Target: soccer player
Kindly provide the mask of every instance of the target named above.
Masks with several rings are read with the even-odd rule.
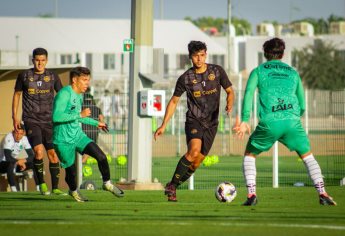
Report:
[[[12,192],[17,192],[14,172],[22,172],[31,169],[33,169],[33,165],[34,153],[31,147],[25,134],[25,130],[22,126],[18,126],[17,130],[14,130],[6,135],[1,142],[0,152],[0,173],[7,173],[7,177],[10,188]],[[25,150],[27,156],[25,157],[22,156],[22,152]],[[34,181],[37,181],[36,177]]]
[[[54,89],[57,93],[62,88],[62,84],[58,75],[46,68],[48,60],[48,52],[43,48],[37,48],[33,50],[33,58],[32,60],[34,67],[19,74],[16,81],[12,107],[12,116],[14,129],[17,131],[20,125],[20,120],[18,117],[19,100],[23,92],[22,107],[23,112],[22,117],[29,142],[35,153],[34,164],[34,171],[38,179],[39,188],[42,195],[49,195],[50,193],[44,179],[44,165],[43,160],[44,154],[44,150],[46,150],[49,161],[49,168],[51,176],[52,189],[52,193],[58,195],[68,195],[58,188],[60,173],[60,168],[58,158],[53,148],[52,135],[53,130],[52,117],[52,110],[54,95]]]
[[[198,41],[192,41],[188,44],[189,58],[191,59],[193,66],[180,76],[177,81],[174,93],[167,106],[163,121],[161,125],[156,131],[154,135],[155,140],[164,133],[166,127],[175,110],[181,96],[185,91],[187,95],[187,102],[188,110],[186,114],[185,132],[188,149],[186,153],[181,158],[178,163],[175,171],[170,182],[165,186],[165,193],[168,197],[168,201],[177,201],[176,194],[176,188],[188,179],[192,175],[202,162],[210,150],[217,132],[220,101],[221,86],[226,91],[227,97],[227,103],[225,109],[229,114],[232,110],[234,99],[234,93],[232,89],[232,84],[222,67],[218,65],[206,63],[207,48],[205,43]]]
[[[281,61],[284,54],[285,47],[285,43],[282,39],[274,38],[267,41],[263,44],[264,55],[267,61],[257,67],[252,71],[248,80],[243,101],[242,122],[234,128],[238,135],[242,140],[246,132],[250,133],[250,128],[249,121],[253,97],[255,90],[258,89],[259,99],[259,122],[255,130],[250,136],[245,151],[243,163],[243,171],[246,183],[248,195],[246,200],[242,205],[249,206],[257,204],[256,187],[256,156],[262,152],[269,150],[276,141],[279,141],[292,151],[296,151],[299,156],[303,161],[319,195],[319,200],[321,205],[336,205],[336,203],[327,193],[325,189],[324,182],[320,167],[310,150],[309,140],[305,131],[302,126],[300,118],[303,114],[305,109],[304,92],[300,76],[295,69]]]
[[[54,146],[60,160],[62,166],[65,170],[66,175],[65,179],[69,187],[69,193],[76,201],[81,202],[88,201],[88,199],[82,195],[78,189],[76,182],[76,176],[75,153],[76,151],[82,154],[86,154],[93,157],[97,160],[99,169],[101,173],[103,181],[103,189],[112,193],[118,197],[124,197],[124,192],[112,184],[110,180],[110,171],[106,156],[96,143],[85,134],[82,130],[80,123],[96,126],[104,131],[108,131],[107,126],[105,123],[90,118],[91,112],[90,108],[86,108],[82,110],[83,95],[89,86],[90,80],[90,70],[85,67],[76,67],[70,71],[70,79],[71,85],[65,87],[59,91],[54,100],[53,111],[53,121],[54,131],[53,138]]]

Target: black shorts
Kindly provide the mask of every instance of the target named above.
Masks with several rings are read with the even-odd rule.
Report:
[[[25,121],[24,124],[26,132],[26,135],[32,148],[40,144],[43,144],[46,150],[49,150],[54,148],[53,141],[53,124],[51,123],[37,123]]]
[[[185,125],[186,140],[187,144],[187,146],[191,139],[201,139],[202,143],[201,152],[205,157],[208,154],[213,144],[217,131],[218,125],[213,126],[208,128],[203,127],[199,122],[195,121],[188,121],[184,123],[186,124]]]

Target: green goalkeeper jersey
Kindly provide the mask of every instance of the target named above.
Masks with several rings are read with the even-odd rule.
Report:
[[[279,60],[271,60],[260,65],[252,71],[248,80],[243,101],[242,114],[242,121],[248,122],[250,118],[250,114],[252,107],[253,98],[256,88],[258,88],[258,114],[260,122],[266,122],[291,119],[300,119],[300,117],[303,113],[305,109],[304,92],[300,76],[295,69]]]
[[[54,144],[74,144],[78,142],[80,138],[85,135],[81,128],[80,123],[89,124],[89,125],[98,126],[98,121],[87,117],[81,118],[80,113],[82,108],[83,96],[84,95],[75,93],[71,86],[66,86],[59,91],[54,100],[53,111],[53,121],[54,125],[53,140]]]

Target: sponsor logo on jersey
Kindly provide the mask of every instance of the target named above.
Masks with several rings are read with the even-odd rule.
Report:
[[[194,96],[195,97],[200,97],[201,95],[201,91],[195,91],[193,92]]]
[[[46,82],[49,82],[51,80],[50,76],[46,76],[42,79]]]
[[[266,69],[280,69],[287,70],[291,70],[293,69],[289,66],[280,65],[270,64],[265,64],[264,67]]]
[[[42,86],[42,81],[37,81],[37,86],[40,86],[38,87]]]
[[[197,80],[195,79],[191,81],[193,82],[191,83],[196,84],[197,82]]]
[[[31,82],[33,82],[34,78],[33,77],[29,77],[28,80]]]
[[[217,88],[213,88],[215,89],[207,90],[202,92],[203,95],[209,95],[213,94],[217,92]]]
[[[35,94],[35,89],[33,88],[29,88],[28,91],[29,94]]]
[[[50,89],[43,90],[39,89],[36,89],[36,94],[43,94],[50,93]]]
[[[199,131],[196,129],[192,129],[191,132],[191,134],[195,134]]]
[[[272,106],[272,112],[283,111],[293,109],[293,105],[291,104],[278,104],[280,105]]]
[[[211,73],[210,73],[208,77],[208,80],[213,81],[215,78],[215,74]]]

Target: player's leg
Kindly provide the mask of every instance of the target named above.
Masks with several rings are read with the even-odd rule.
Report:
[[[300,121],[292,123],[291,126],[292,127],[287,134],[283,137],[281,142],[286,146],[292,151],[296,151],[297,153],[303,161],[303,162],[319,196],[320,204],[323,205],[336,205],[336,203],[327,193],[325,189],[325,185],[320,166],[315,158],[311,152],[309,139]]]
[[[69,195],[73,197],[75,200],[79,202],[84,202],[89,200],[81,194],[78,188],[76,181],[77,173],[76,174],[75,158],[76,154],[75,153],[76,149],[74,144],[66,145],[58,145],[54,144],[54,149],[60,161],[62,167],[65,168],[65,180],[69,188]]]
[[[33,149],[35,154],[34,161],[33,160],[34,167],[33,171],[37,177],[39,189],[42,195],[49,195],[50,193],[46,184],[44,180],[44,161],[43,161],[45,149],[42,141],[42,132],[40,127],[38,124],[29,122],[25,122],[24,126],[26,130],[26,134],[30,144]]]
[[[62,191],[58,188],[60,175],[60,165],[58,157],[54,149],[53,140],[52,141],[53,133],[53,128],[52,124],[45,124],[42,128],[42,135],[43,143],[47,152],[47,154],[49,162],[49,170],[51,175],[52,193],[58,195],[67,195],[66,193]]]
[[[202,143],[201,150],[199,154],[191,164],[191,165],[185,175],[181,177],[181,179],[179,185],[183,183],[189,179],[199,167],[200,165],[208,154],[213,144],[217,131],[218,126],[216,126],[206,129],[202,127],[198,128],[203,130]]]
[[[245,179],[247,191],[247,200],[242,204],[245,206],[249,206],[256,205],[258,201],[257,199],[256,186],[256,177],[257,173],[256,168],[256,157],[262,152],[270,149],[273,144],[276,140],[274,130],[272,130],[264,123],[259,123],[255,130],[249,138],[244,156],[243,163],[243,174]]]
[[[7,161],[4,161],[0,162],[0,173],[6,173],[7,175],[8,184],[10,185],[11,192],[17,192],[16,182],[15,181],[15,177],[14,173],[15,163],[12,163]]]
[[[69,195],[73,197],[77,202],[84,202],[89,200],[84,196],[82,195],[78,189],[76,181],[77,174],[76,173],[76,167],[74,162],[73,165],[69,166],[70,167],[65,168],[65,180],[69,187]]]
[[[112,193],[116,196],[118,197],[122,197],[124,196],[124,192],[120,189],[111,183],[110,176],[110,171],[108,162],[106,156],[102,150],[101,150],[97,144],[92,141],[90,141],[83,150],[82,153],[94,157],[97,161],[99,170],[100,170],[102,176],[103,182],[103,189]]]
[[[170,182],[166,185],[165,189],[165,193],[168,197],[168,201],[177,201],[176,196],[176,189],[182,182],[182,177],[186,175],[188,171],[190,171],[193,162],[197,161],[198,157],[200,154],[201,149],[202,141],[201,139],[194,138],[194,139],[189,140],[187,153],[185,155],[181,157],[177,165],[174,173]]]

